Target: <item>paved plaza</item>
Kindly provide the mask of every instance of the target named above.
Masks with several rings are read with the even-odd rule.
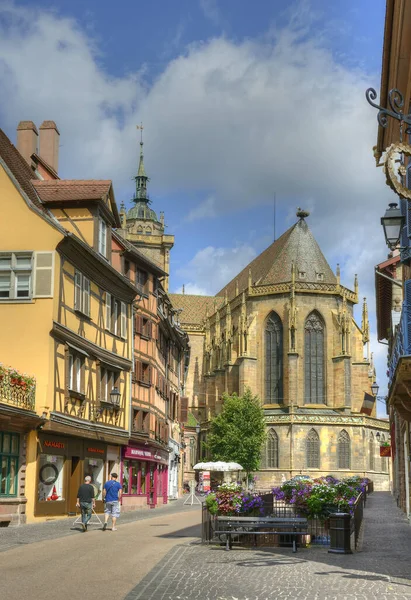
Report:
[[[85,534],[72,525],[73,519],[0,530],[0,570],[2,574],[2,592],[8,600],[19,600],[23,597],[33,600],[71,600],[81,594],[92,600],[107,598],[111,600],[244,600],[298,599],[341,600],[349,599],[368,600],[411,599],[411,527],[388,493],[377,492],[369,497],[364,514],[364,524],[360,551],[352,555],[329,554],[326,547],[313,547],[300,550],[294,555],[289,548],[235,549],[227,553],[223,547],[200,545],[201,512],[197,506],[183,506],[183,499],[156,510],[122,514],[118,532],[102,532],[98,525]]]
[[[238,549],[228,552],[217,546],[202,546],[195,543],[175,547],[162,560],[127,596],[126,600],[262,600],[275,598],[337,600],[351,599],[366,600],[411,598],[411,528],[389,494],[380,492],[369,497],[365,513],[364,526],[360,551],[352,555],[341,555],[329,554],[327,548],[315,547],[300,550],[296,555],[289,549]]]

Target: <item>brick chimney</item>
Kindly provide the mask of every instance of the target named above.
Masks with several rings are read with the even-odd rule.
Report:
[[[58,173],[59,140],[60,134],[54,121],[44,121],[39,128],[40,132],[40,143],[39,154],[42,159]]]
[[[35,125],[32,121],[20,121],[17,128],[17,148],[20,153],[26,161],[30,166],[32,162],[30,157],[33,153],[37,153],[38,145],[38,133],[37,129]]]

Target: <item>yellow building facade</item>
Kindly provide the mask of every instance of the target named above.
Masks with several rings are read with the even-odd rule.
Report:
[[[9,470],[5,477],[8,493],[0,493],[0,517],[4,522],[22,523],[41,518],[74,513],[78,486],[85,475],[90,475],[96,491],[97,508],[102,509],[102,486],[112,469],[120,470],[121,446],[128,442],[130,425],[130,391],[133,350],[132,337],[132,303],[137,291],[111,264],[111,229],[120,225],[110,181],[73,182],[62,180],[38,180],[33,170],[1,131],[0,138],[0,223],[0,363],[36,377],[34,388],[29,376],[19,382],[25,385],[30,381],[32,403],[24,402],[24,389],[7,373],[7,385],[0,383],[0,414],[1,458]],[[16,462],[6,449],[14,444]]]

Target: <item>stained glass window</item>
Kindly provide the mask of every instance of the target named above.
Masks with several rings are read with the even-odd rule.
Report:
[[[283,330],[280,318],[275,312],[271,312],[267,319],[265,329],[265,402],[269,404],[272,403],[283,403]]]
[[[325,403],[325,379],[324,348],[324,337],[325,329],[323,321],[318,313],[312,312],[305,321],[305,342],[304,346],[305,362],[305,404],[320,404]]]
[[[276,432],[271,428],[268,433],[266,443],[263,449],[262,454],[262,468],[278,468],[279,464],[278,445],[278,436]]]
[[[320,442],[318,434],[313,428],[307,435],[306,444],[306,450],[307,468],[320,468]]]
[[[338,469],[350,469],[351,459],[351,446],[350,437],[348,433],[344,430],[339,433],[338,439]]]

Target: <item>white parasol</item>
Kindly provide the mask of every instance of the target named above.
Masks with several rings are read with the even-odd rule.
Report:
[[[204,462],[198,463],[193,467],[194,470],[207,471],[216,471],[223,472],[238,471],[243,470],[243,467],[239,464],[235,462],[213,461],[208,462]]]

